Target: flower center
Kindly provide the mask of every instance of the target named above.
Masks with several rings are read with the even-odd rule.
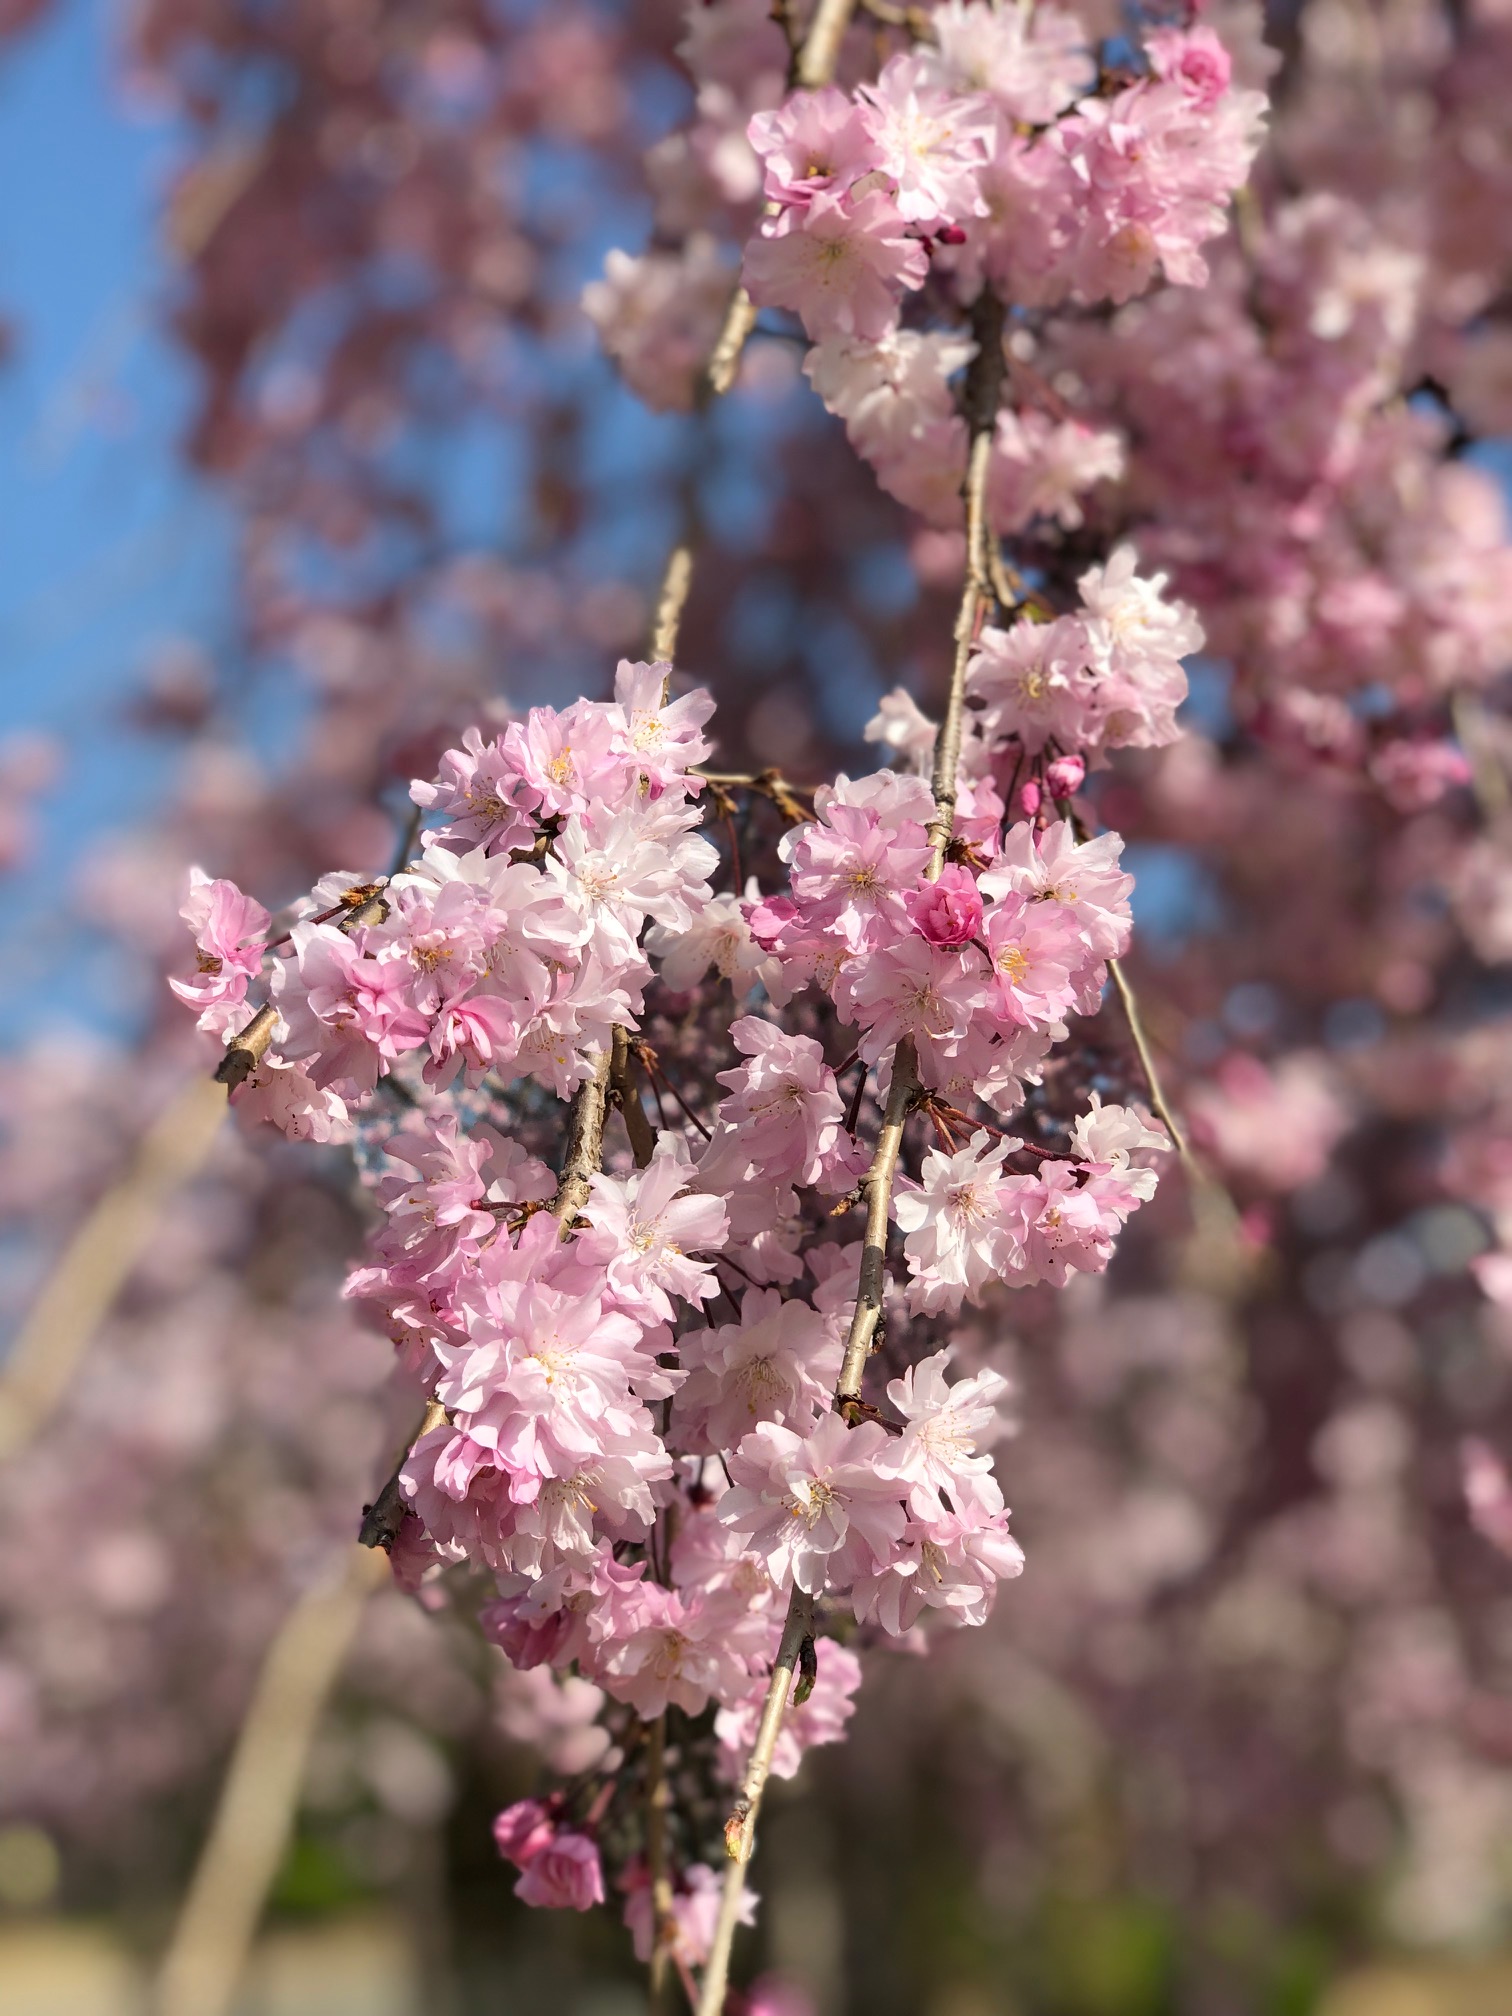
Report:
[[[839,1502],[838,1496],[826,1481],[814,1479],[809,1482],[807,1500],[791,1497],[787,1501],[787,1510],[811,1532],[831,1508]]]

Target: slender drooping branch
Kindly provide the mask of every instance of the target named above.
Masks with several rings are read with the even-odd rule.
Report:
[[[685,538],[675,545],[668,558],[660,587],[652,625],[650,651],[652,663],[671,663],[675,656],[682,614],[690,590],[693,570],[693,553],[691,541]]]
[[[382,890],[405,867],[419,830],[423,810],[417,805],[406,823],[390,874],[345,891],[335,909],[326,915],[337,918],[336,928],[348,937],[363,925],[383,922],[390,910]],[[271,1044],[279,1018],[277,1006],[270,1002],[257,1009],[247,1024],[231,1037],[214,1075],[215,1081],[232,1093],[252,1074]],[[325,921],[321,916],[312,921]]]
[[[666,1711],[647,1725],[646,1770],[646,1853],[652,1920],[652,1951],[650,1963],[650,1994],[651,2016],[664,2016],[672,1976],[673,1890],[667,1843],[667,1817],[670,1795],[666,1774]]]
[[[994,291],[984,288],[971,314],[977,350],[966,379],[963,402],[969,430],[969,452],[964,494],[966,510],[967,560],[962,595],[954,631],[954,660],[947,704],[936,741],[931,782],[937,811],[929,829],[933,857],[926,875],[937,880],[952,835],[964,721],[967,666],[985,608],[993,596],[991,557],[992,537],[986,511],[987,478],[1005,369],[1003,346],[1004,307]]]
[[[1489,825],[1498,822],[1512,804],[1512,788],[1503,759],[1497,748],[1487,713],[1480,701],[1462,690],[1455,695],[1452,704],[1452,718],[1455,731],[1471,767],[1473,790],[1481,816]]]
[[[427,1403],[424,1413],[406,1442],[403,1450],[388,1478],[371,1504],[365,1506],[358,1536],[359,1544],[368,1548],[380,1547],[391,1553],[399,1534],[407,1510],[401,1487],[402,1471],[415,1444],[447,1419],[446,1408],[433,1396]]]
[[[806,36],[796,56],[793,81],[800,89],[818,89],[832,81],[844,36],[855,8],[856,0],[819,0]]]
[[[937,737],[932,774],[935,815],[930,825],[931,859],[924,872],[929,880],[939,879],[953,830],[964,716],[966,672],[982,613],[993,593],[990,564],[991,538],[986,511],[987,473],[1004,375],[1002,302],[985,288],[972,314],[978,349],[966,382],[964,401],[971,435],[965,493],[967,536],[966,574],[954,632],[954,663],[946,707]],[[886,1108],[872,1163],[861,1185],[868,1207],[858,1296],[848,1334],[837,1392],[837,1405],[852,1420],[861,1399],[861,1381],[882,1310],[886,1251],[893,1188],[905,1124],[920,1089],[915,1043],[904,1037],[895,1049]]]
[[[1182,1129],[1166,1096],[1146,1033],[1136,996],[1119,959],[1109,958],[1108,969],[1118,995],[1149,1095],[1152,1111],[1165,1127],[1178,1154],[1190,1171],[1201,1177]]]
[[[886,1254],[892,1198],[904,1129],[920,1089],[916,1048],[911,1038],[902,1038],[895,1049],[887,1103],[873,1158],[861,1186],[867,1201],[867,1215],[856,1304],[853,1311],[836,1391],[836,1405],[852,1421],[861,1403],[862,1380],[882,1311],[886,1279]]]
[[[794,51],[788,80],[791,88],[818,89],[832,81],[843,37],[856,7],[856,0],[819,0],[806,35]],[[746,344],[757,321],[757,309],[745,287],[739,284],[732,295],[722,325],[695,390],[694,405],[700,412],[730,391],[735,382]],[[657,595],[652,634],[653,659],[671,664],[675,657],[681,618],[691,583],[694,552],[693,532],[689,526],[679,537],[669,555]]]
[[[991,596],[990,535],[986,514],[986,478],[1004,373],[1002,302],[985,288],[972,314],[978,348],[967,378],[963,397],[970,442],[964,491],[967,538],[966,578],[954,631],[954,662],[946,706],[936,744],[932,781],[936,812],[930,826],[931,858],[925,874],[938,880],[952,836],[964,718],[966,672],[980,619]],[[813,1631],[814,1598],[794,1587],[755,1742],[738,1797],[726,1826],[727,1868],[716,1929],[701,1988],[697,2016],[722,2016],[734,1935],[762,1797],[799,1661]],[[862,1378],[882,1310],[892,1196],[906,1120],[921,1089],[914,1041],[904,1036],[895,1047],[886,1112],[870,1166],[861,1184],[869,1206],[857,1297],[835,1394],[835,1406],[853,1426],[860,1417]]]
[[[757,1816],[804,1644],[812,1636],[814,1598],[795,1588],[791,1597],[755,1741],[738,1796],[724,1830],[728,1855],[716,1931],[700,1988],[697,2016],[722,2016],[727,1989],[730,1954],[745,1887],[745,1876],[753,1851]]]

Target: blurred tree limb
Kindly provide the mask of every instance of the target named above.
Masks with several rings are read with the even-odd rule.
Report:
[[[270,1645],[237,1740],[219,1803],[155,1984],[152,2002],[154,2016],[224,2016],[231,2004],[293,1826],[311,1744],[330,1693],[357,1630],[368,1597],[390,1580],[384,1553],[354,1545],[331,1574],[300,1597]]]
[[[137,1263],[166,1200],[203,1165],[226,1113],[226,1092],[210,1079],[197,1077],[180,1091],[143,1137],[126,1171],[99,1199],[66,1246],[24,1320],[0,1372],[0,1463],[20,1452],[45,1425],[62,1398],[93,1335]]]

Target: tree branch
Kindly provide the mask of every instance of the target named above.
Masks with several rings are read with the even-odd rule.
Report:
[[[691,541],[685,538],[674,547],[668,557],[659,590],[653,620],[650,648],[652,662],[670,664],[675,657],[681,619],[690,589],[693,569],[693,551]]]
[[[817,89],[830,82],[833,77],[843,39],[855,8],[856,0],[819,0],[806,37],[796,59],[794,82],[801,89]]]
[[[737,1800],[724,1830],[729,1857],[714,1936],[699,1995],[696,2016],[722,2016],[727,1989],[729,1961],[754,1842],[755,1824],[804,1642],[813,1630],[813,1598],[796,1589],[792,1593],[756,1739]]]
[[[222,1123],[226,1102],[215,1084],[199,1075],[181,1089],[143,1137],[127,1170],[101,1197],[68,1242],[23,1321],[0,1371],[0,1462],[17,1454],[40,1430],[59,1403],[91,1339],[136,1264],[166,1199],[203,1166]]]
[[[591,1179],[600,1165],[613,1048],[598,1053],[592,1074],[580,1086],[571,1101],[565,1155],[558,1188],[549,1209],[561,1221],[564,1238],[571,1229],[572,1221],[590,1195]]]
[[[648,1166],[654,1155],[657,1131],[652,1125],[644,1109],[636,1077],[637,1057],[626,1030],[618,1025],[614,1028],[609,1085],[611,1102],[618,1107],[624,1120],[636,1167],[642,1169]]]
[[[924,873],[938,880],[952,834],[964,716],[966,670],[981,611],[992,593],[985,503],[987,471],[1004,373],[1002,303],[985,288],[972,314],[978,346],[963,394],[971,442],[964,488],[967,525],[967,570],[955,631],[955,657],[945,713],[936,744],[932,781],[936,811],[930,827],[931,859]],[[794,1587],[751,1758],[725,1833],[730,1862],[698,2006],[698,2016],[722,2016],[734,1933],[760,1805],[796,1669],[813,1629],[813,1598]],[[885,1118],[863,1186],[869,1205],[857,1298],[835,1395],[835,1406],[852,1426],[860,1418],[862,1377],[881,1313],[892,1197],[905,1123],[920,1089],[915,1043],[905,1036],[895,1047]]]
[[[847,27],[855,10],[856,0],[819,0],[802,45],[794,51],[790,67],[789,88],[817,89],[831,81]],[[755,326],[758,312],[743,284],[737,285],[695,394],[695,409],[702,411],[733,388],[746,344]],[[684,533],[668,557],[657,598],[652,647],[655,660],[670,663],[675,659],[681,617],[691,582],[694,546],[690,533]]]
[[[669,1795],[665,1769],[666,1717],[665,1711],[647,1727],[646,1790],[646,1843],[652,1917],[652,1953],[650,1963],[650,1994],[651,2016],[665,2016],[671,1979],[671,1947],[674,1924],[672,1910],[673,1890],[667,1850],[667,1818]]]
[[[448,1418],[443,1404],[433,1396],[428,1402],[423,1416],[409,1437],[390,1475],[371,1504],[365,1506],[357,1541],[365,1548],[381,1548],[390,1554],[398,1537],[407,1508],[402,1495],[401,1478],[403,1469],[415,1444]]]

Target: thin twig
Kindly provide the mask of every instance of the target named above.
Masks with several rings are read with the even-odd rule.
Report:
[[[418,839],[425,809],[416,803],[408,816],[398,841],[388,879],[390,881],[408,868],[413,850]]]
[[[691,586],[693,567],[693,552],[690,540],[685,538],[674,547],[668,557],[658,594],[652,626],[650,650],[653,663],[671,665],[675,658],[681,619]]]
[[[770,768],[754,774],[718,773],[695,769],[690,774],[719,789],[744,789],[768,798],[789,822],[795,824],[808,823],[814,815],[800,802],[804,796],[813,801],[814,787],[796,785],[787,780],[776,770]]]
[[[666,1711],[648,1725],[646,1765],[646,1837],[653,1940],[650,1967],[651,2016],[664,2016],[669,1998],[671,1952],[675,1927],[672,1883],[667,1851],[667,1819],[670,1797],[665,1768]]]
[[[1462,692],[1455,695],[1452,705],[1452,718],[1455,731],[1471,767],[1474,794],[1482,816],[1488,824],[1497,822],[1512,804],[1512,786],[1488,728],[1486,711],[1479,701]]]
[[[745,1876],[753,1852],[756,1820],[803,1645],[813,1630],[813,1598],[795,1588],[791,1596],[753,1750],[725,1832],[728,1859],[716,1928],[697,2003],[697,2016],[722,2016],[726,1996],[730,1955],[745,1886]]]
[[[642,1040],[632,1045],[639,1060],[645,1067],[655,1090],[664,1084],[688,1120],[706,1141],[713,1139],[711,1131],[688,1102],[653,1050]]]
[[[1197,1167],[1184,1134],[1166,1097],[1149,1043],[1136,997],[1119,958],[1108,958],[1108,970],[1118,994],[1149,1095],[1152,1110],[1166,1129],[1179,1156],[1196,1179],[1204,1180],[1204,1173]]]
[[[831,81],[845,33],[855,9],[856,0],[819,0],[802,45],[793,52],[789,74],[789,88],[819,89]],[[702,411],[729,392],[735,382],[746,344],[756,324],[758,311],[743,285],[737,285],[694,395],[695,409]],[[689,528],[679,538],[667,561],[658,594],[653,632],[653,658],[670,665],[675,659],[680,622],[691,579],[694,541]],[[769,216],[781,206],[768,205]]]

